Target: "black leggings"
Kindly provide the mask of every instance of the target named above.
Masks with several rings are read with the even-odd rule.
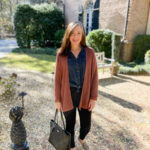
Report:
[[[82,108],[81,110],[78,109],[80,120],[80,133],[79,137],[82,141],[83,140],[90,130],[91,124],[91,111]],[[76,121],[76,108],[78,107],[74,106],[74,109],[66,112],[64,112],[64,114],[66,121],[66,129],[69,133],[70,131],[71,137],[71,148],[75,147],[74,136],[74,129]],[[79,98],[80,98],[81,93],[76,93],[76,95],[74,90],[73,94],[71,90],[72,98],[74,101],[74,97]],[[79,99],[77,99],[77,102],[79,102]]]

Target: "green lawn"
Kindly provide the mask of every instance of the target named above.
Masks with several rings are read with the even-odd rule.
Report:
[[[28,70],[32,70],[49,73],[54,72],[56,56],[56,49],[54,48],[41,48],[39,49],[29,49],[31,50],[25,49],[14,49],[14,52],[6,56],[8,57],[1,58],[0,61],[0,65],[4,65],[8,67],[20,68]],[[131,63],[121,63],[120,66],[120,73],[125,74],[150,74],[150,64],[144,65],[146,64],[141,64],[139,65],[133,62],[129,62]],[[97,70],[100,72],[103,70],[101,69]],[[110,71],[107,69],[105,69],[105,71]],[[52,56],[51,54],[52,52]]]
[[[16,53],[10,53],[8,56],[1,59],[0,60],[0,64],[5,65],[8,67],[20,68],[28,70],[33,70],[38,71],[45,72],[49,73],[54,71],[55,66],[55,62],[56,56],[52,55],[42,54],[32,54]]]

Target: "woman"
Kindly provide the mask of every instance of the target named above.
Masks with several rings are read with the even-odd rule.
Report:
[[[76,119],[76,109],[78,108],[79,115],[80,119],[80,130],[79,141],[85,150],[89,150],[89,146],[85,140],[85,138],[89,131],[91,126],[91,113],[95,105],[95,101],[97,100],[98,92],[98,76],[96,58],[93,49],[88,47],[86,44],[86,39],[84,29],[81,23],[77,22],[73,22],[68,25],[61,46],[57,53],[55,73],[55,97],[56,107],[59,111],[63,111],[66,121],[66,130],[71,133],[71,150],[75,150],[74,134],[74,130]]]

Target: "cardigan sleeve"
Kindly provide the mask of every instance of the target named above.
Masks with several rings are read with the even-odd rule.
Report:
[[[91,78],[91,88],[90,95],[90,99],[95,100],[97,100],[98,94],[98,73],[97,64],[96,57],[94,52],[93,50],[92,64],[92,70],[91,68],[92,72],[91,75],[92,73]]]
[[[56,59],[55,74],[55,86],[54,90],[55,94],[55,102],[61,102],[61,85],[62,73],[61,69],[62,69],[60,60],[60,56],[61,55],[57,54]]]

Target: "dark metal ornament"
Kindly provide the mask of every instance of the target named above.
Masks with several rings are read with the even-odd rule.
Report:
[[[12,143],[11,146],[12,150],[29,150],[29,146],[26,140],[27,134],[26,135],[26,130],[24,124],[21,119],[22,119],[24,112],[23,114],[24,106],[23,107],[15,106],[16,107],[12,107],[9,112],[9,117],[12,121],[11,133],[10,134],[11,139]],[[21,94],[20,96],[22,96]]]

